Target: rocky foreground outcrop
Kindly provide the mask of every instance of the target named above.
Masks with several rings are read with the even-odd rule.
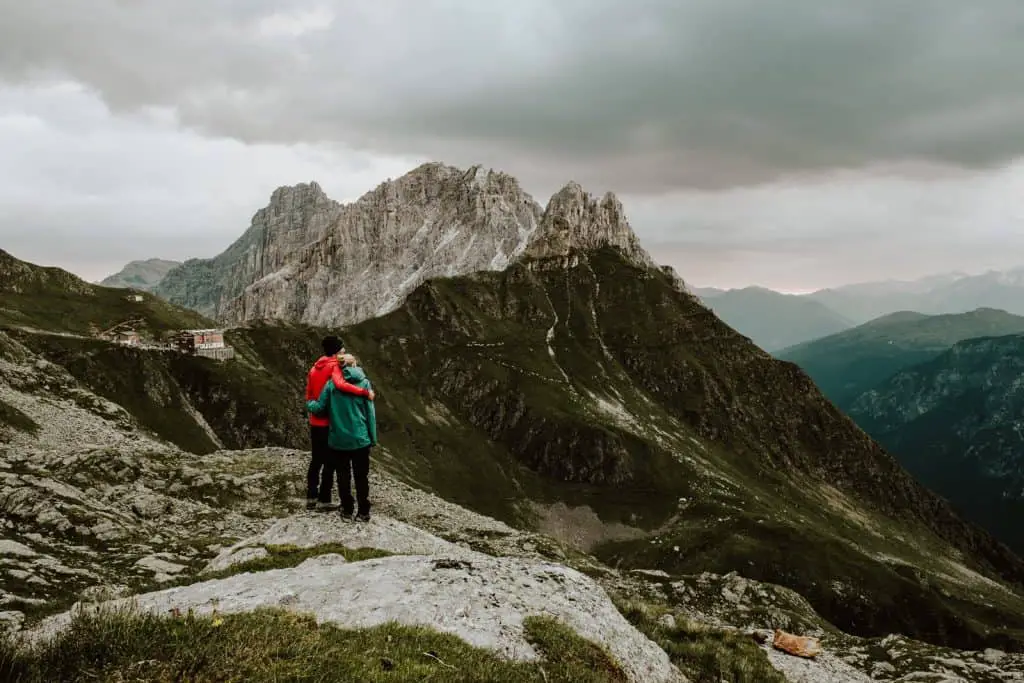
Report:
[[[531,660],[536,654],[522,636],[522,618],[532,615],[555,616],[587,638],[606,647],[634,681],[683,680],[659,647],[623,618],[610,598],[639,601],[655,609],[662,624],[686,621],[711,629],[740,630],[755,635],[775,624],[822,638],[826,651],[812,659],[800,659],[772,648],[768,637],[763,647],[769,660],[789,681],[801,683],[862,683],[866,681],[1024,681],[1024,657],[993,651],[969,653],[929,646],[897,636],[864,640],[833,633],[798,596],[778,587],[727,575],[673,576],[657,571],[618,572],[560,549],[548,538],[517,530],[375,473],[372,486],[379,513],[369,524],[355,524],[331,514],[302,513],[254,522],[264,530],[246,535],[218,551],[216,544],[202,549],[203,562],[191,562],[179,552],[149,553],[134,563],[150,574],[149,582],[132,581],[138,587],[173,580],[186,585],[118,598],[132,588],[100,582],[77,594],[82,601],[72,610],[126,608],[165,614],[193,609],[199,615],[276,608],[314,614],[317,620],[355,629],[393,621],[436,628],[517,659]],[[271,467],[278,462],[277,474],[299,478],[305,454],[290,451],[262,450],[223,455]],[[8,579],[15,565],[33,574],[42,555],[27,544],[7,539],[0,541],[0,566]],[[23,634],[31,639],[48,638],[68,623],[72,612],[63,612],[36,624],[26,624],[23,612],[8,609],[0,618],[11,628],[27,627]],[[292,568],[248,571],[245,564],[282,548],[308,548],[315,556]],[[94,573],[93,581],[111,581],[98,569],[118,563],[98,552],[73,559],[65,555],[61,561],[71,571]],[[392,556],[347,562],[334,548],[377,549]],[[183,528],[167,526],[166,534],[187,533]],[[231,573],[235,575],[204,580],[209,573]],[[593,578],[566,566],[567,562],[587,571]]]
[[[134,608],[164,614],[175,610],[199,613],[252,611],[261,608],[280,607],[314,615],[318,620],[351,628],[370,628],[390,621],[430,627],[457,635],[475,646],[496,650],[510,659],[530,661],[539,657],[523,635],[523,619],[534,614],[554,617],[573,628],[580,635],[607,648],[633,682],[684,681],[669,660],[667,654],[628,623],[596,581],[562,565],[515,557],[494,557],[453,544],[398,521],[381,517],[359,527],[332,514],[291,518],[278,523],[265,534],[248,540],[211,565],[223,569],[231,557],[251,559],[284,542],[301,547],[315,547],[329,541],[355,548],[383,548],[397,555],[351,563],[339,554],[329,553],[314,557],[293,568],[243,574],[150,593],[107,604],[112,609]],[[69,622],[68,613],[44,621],[33,635],[51,633]]]
[[[230,323],[272,319],[326,326],[349,324],[384,314],[398,307],[408,294],[428,279],[502,270],[525,253],[535,257],[566,255],[570,250],[615,246],[646,266],[653,263],[630,228],[620,203],[610,192],[598,201],[573,182],[555,194],[544,209],[509,175],[475,166],[465,170],[430,162],[397,179],[387,181],[352,204],[342,205],[328,198],[316,182],[277,189],[268,206],[255,214],[250,229],[226,251],[211,260],[191,260],[168,274],[155,291],[170,300]]]

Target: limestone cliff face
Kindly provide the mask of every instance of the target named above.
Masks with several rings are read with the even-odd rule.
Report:
[[[254,215],[250,228],[223,253],[212,259],[192,259],[168,273],[155,289],[156,293],[178,304],[191,308],[211,317],[225,317],[226,310],[255,282],[283,269],[305,245],[323,239],[338,218],[343,207],[326,196],[316,182],[279,188],[272,194],[269,204]]]
[[[191,260],[168,275],[157,291],[168,299],[233,324],[272,319],[326,326],[350,324],[393,311],[411,291],[428,279],[502,270],[522,256],[545,257],[604,246],[617,247],[638,264],[653,265],[626,220],[621,203],[610,193],[598,201],[573,182],[554,195],[545,210],[511,176],[477,166],[464,170],[433,162],[419,167],[399,179],[386,182],[348,206],[330,200],[315,183],[277,189],[269,205],[254,216],[250,229],[228,251],[211,260]]]

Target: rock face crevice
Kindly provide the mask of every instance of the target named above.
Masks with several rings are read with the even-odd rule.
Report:
[[[621,203],[610,193],[597,200],[573,182],[555,194],[544,209],[511,176],[477,166],[465,170],[430,162],[397,179],[387,181],[352,204],[342,205],[328,198],[316,182],[276,189],[267,207],[256,213],[248,230],[233,246],[212,260],[192,260],[167,274],[156,291],[170,300],[231,324],[271,319],[325,326],[350,324],[387,313],[399,306],[410,292],[430,278],[458,276],[481,271],[501,271],[525,254],[532,257],[565,256],[577,250],[613,245],[639,264],[654,265],[628,224]]]

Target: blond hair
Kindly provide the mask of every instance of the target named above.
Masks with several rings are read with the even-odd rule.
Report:
[[[345,353],[340,356],[340,359],[343,365],[351,367],[358,367],[358,360],[354,355],[349,353]]]

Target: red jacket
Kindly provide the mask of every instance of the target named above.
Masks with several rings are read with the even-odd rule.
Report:
[[[320,357],[308,373],[305,396],[307,401],[319,399],[324,386],[334,375],[334,382],[337,388],[344,392],[369,398],[369,391],[345,381],[342,377],[337,357]],[[327,417],[318,417],[310,414],[309,419],[310,426],[325,427],[330,426]]]

